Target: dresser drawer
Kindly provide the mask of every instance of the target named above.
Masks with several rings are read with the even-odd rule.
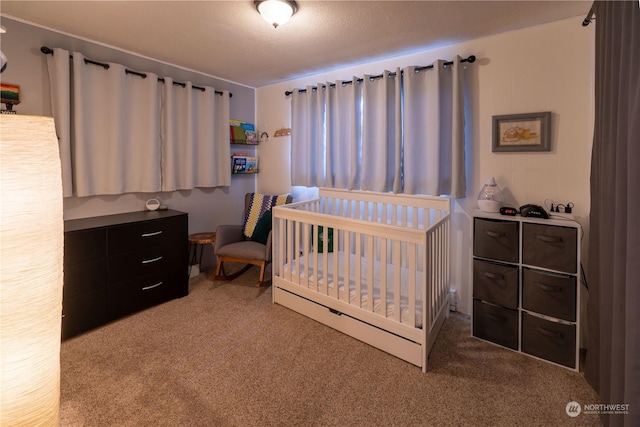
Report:
[[[523,309],[536,312],[548,316],[573,322],[576,322],[576,277],[550,273],[527,268],[523,268],[523,292],[522,305]]]
[[[106,288],[98,291],[72,297],[65,297],[63,301],[62,339],[66,339],[83,332],[87,331],[105,323],[107,321],[106,298]]]
[[[524,223],[523,228],[523,264],[541,267],[553,270],[570,273],[577,274],[577,229],[568,227],[553,226],[529,223]]]
[[[517,266],[496,263],[475,259],[473,261],[473,298],[514,309],[518,308],[518,275],[519,270]]]
[[[477,300],[473,300],[473,336],[516,350],[518,349],[518,332],[519,328],[518,321],[518,311],[492,305]]]
[[[473,252],[475,256],[490,259],[509,262],[519,262],[519,223],[512,221],[501,221],[479,218],[475,218],[474,223],[474,247]]]
[[[522,319],[522,351],[528,354],[563,365],[572,368],[576,368],[576,326],[551,321],[534,316],[523,312]]]
[[[169,300],[176,297],[177,291],[187,274],[181,270],[175,270],[158,273],[150,274],[137,279],[121,283],[115,286],[109,287],[107,291],[107,305],[108,315],[110,319],[118,318],[128,314]]]
[[[85,262],[64,267],[64,276],[63,297],[66,298],[75,296],[84,293],[93,292],[106,288],[106,276],[107,262],[106,257],[94,260]]]
[[[106,258],[107,249],[106,248],[106,229],[102,228],[79,231],[65,232],[64,237],[64,265],[67,266],[76,264],[101,258]]]
[[[173,268],[178,265],[184,265],[188,257],[187,248],[182,245],[167,245],[163,246],[155,246],[111,257],[108,260],[108,285],[111,286],[120,282],[130,280],[153,273],[160,272]]]
[[[138,250],[144,248],[169,244],[183,244],[186,249],[188,243],[185,236],[187,236],[187,215],[140,222],[111,227],[108,231],[109,253],[110,256]]]

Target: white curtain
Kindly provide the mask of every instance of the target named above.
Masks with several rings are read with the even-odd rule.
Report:
[[[229,92],[223,92],[222,96],[216,94],[213,88],[194,89],[191,83],[175,84],[171,78],[164,78],[164,84],[161,89],[162,101],[162,191],[171,191],[204,187],[229,186],[231,177],[230,162],[229,126],[221,126],[220,123],[229,123]]]
[[[445,66],[445,62],[441,60],[434,64],[432,69],[417,70],[415,66],[403,69],[404,87],[404,192],[413,194],[448,195],[454,198],[465,197],[466,189],[464,123],[463,74],[458,55],[451,65]]]
[[[138,192],[160,192],[160,123],[157,75],[150,73],[144,78],[126,73],[125,67],[111,62],[108,69],[94,64],[87,64],[82,54],[73,52],[73,94],[74,164],[73,171],[77,196],[84,196]]]
[[[401,180],[394,184],[395,177],[400,178],[402,137],[401,130],[401,83],[400,72],[398,68],[395,77],[389,77],[390,71],[385,71],[382,77],[365,76],[363,80],[362,110],[362,175],[360,185],[361,189],[382,192],[401,191]]]
[[[73,52],[73,67],[70,67],[70,51],[54,48],[54,54],[47,57],[53,112],[59,141],[63,180],[64,197],[74,196],[113,195],[133,192],[148,193],[200,187],[229,186],[231,178],[229,134],[229,93],[223,90],[222,95],[209,87],[195,88],[188,82],[181,86],[177,85],[169,78],[165,78],[166,84],[161,85],[155,73],[129,73],[122,65],[111,63],[103,65],[88,62],[80,52]]]
[[[326,163],[325,152],[325,123],[326,89],[322,89],[322,85],[318,85],[317,90],[310,86],[306,88],[306,92],[295,91],[292,95],[292,125],[291,170],[292,186],[325,186]]]
[[[341,81],[337,81],[334,87],[327,90],[326,136],[327,178],[326,185],[330,187],[353,189],[358,188],[360,179],[361,144],[361,129],[358,125],[359,121],[362,91],[362,85],[354,84]],[[351,81],[356,81],[356,77]]]
[[[54,55],[47,55],[47,65],[49,76],[51,83],[51,98],[52,110],[58,139],[62,173],[63,197],[68,197],[73,195],[74,188],[73,184],[72,163],[71,136],[71,81],[69,51],[58,48],[53,48]]]
[[[352,83],[346,85],[339,81],[332,87],[328,84],[314,93],[309,86],[304,92],[294,91],[292,99],[292,185],[319,186],[414,194],[449,195],[454,198],[466,197],[463,78],[459,55],[449,66],[440,60],[430,69],[421,70],[411,67],[391,73],[385,71],[382,76],[364,76],[360,84],[355,77]]]

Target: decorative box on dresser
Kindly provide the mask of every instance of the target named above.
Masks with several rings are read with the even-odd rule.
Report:
[[[172,299],[188,295],[188,214],[167,209],[166,211],[145,211],[78,219],[65,221],[64,287],[63,300],[62,338],[65,339],[126,315]]]
[[[476,337],[577,371],[579,367],[580,333],[580,289],[581,279],[580,256],[580,225],[569,216],[547,219],[500,215],[476,211],[474,215],[473,264],[473,311],[472,334]]]

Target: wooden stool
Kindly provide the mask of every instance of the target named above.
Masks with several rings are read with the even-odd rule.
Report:
[[[191,256],[191,251],[193,251],[189,265],[189,277],[191,277],[191,273],[192,265],[197,264],[199,265],[199,272],[201,268],[201,266],[203,249],[205,244],[211,244],[215,243],[216,237],[216,232],[203,232],[199,233],[192,234],[188,236],[189,244],[189,252]],[[198,261],[197,254],[197,250],[199,245],[200,247],[200,255]]]

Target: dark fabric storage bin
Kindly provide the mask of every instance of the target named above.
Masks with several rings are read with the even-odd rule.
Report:
[[[512,221],[502,221],[480,218],[475,218],[474,221],[474,256],[508,262],[519,262],[519,223]]]
[[[474,300],[473,303],[473,336],[516,350],[518,350],[518,311],[505,308]]]
[[[513,265],[502,264],[475,259],[473,261],[473,298],[514,309],[518,309],[518,267]]]
[[[576,322],[576,277],[551,273],[527,268],[523,268],[522,305],[523,309],[533,311],[545,315],[572,322]]]
[[[547,320],[523,312],[522,317],[522,343],[521,350],[526,353],[547,360],[572,368],[576,368],[576,326]]]
[[[574,274],[577,273],[577,228],[554,226],[548,226],[543,224],[523,223],[523,263],[527,265],[536,266],[558,271],[570,273]]]

